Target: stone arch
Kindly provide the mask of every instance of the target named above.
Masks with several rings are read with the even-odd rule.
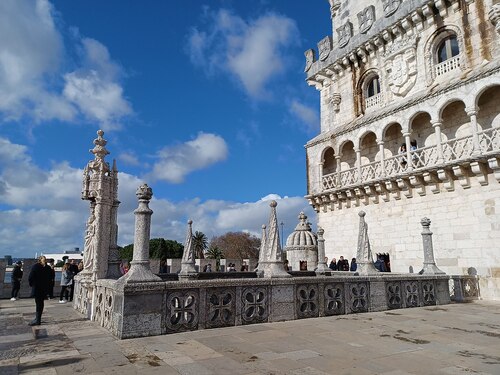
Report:
[[[385,158],[387,158],[398,154],[399,148],[404,141],[403,132],[403,127],[398,121],[393,121],[388,123],[385,127],[383,132],[384,150],[384,154]],[[380,154],[376,156],[380,159]]]
[[[375,160],[375,157],[378,151],[377,137],[374,131],[370,130],[365,130],[358,139],[360,152],[361,152],[361,165],[369,164],[371,162]]]
[[[341,160],[341,170],[346,170],[352,168],[354,168],[356,164],[356,154],[354,150],[355,150],[354,143],[352,140],[345,140],[340,146],[340,151],[339,155],[341,155],[340,162]]]
[[[324,148],[321,154],[322,174],[324,176],[335,172],[336,170],[336,165],[335,152],[333,148],[334,147],[329,146]]]
[[[477,104],[476,108],[478,108],[477,118],[478,130],[479,132],[493,128],[500,128],[500,113],[498,109],[500,101],[500,84],[494,85],[490,85],[479,91],[475,99],[475,103]]]
[[[450,139],[466,137],[472,134],[471,130],[470,119],[466,112],[466,105],[463,100],[451,100],[440,110],[442,122],[441,130],[442,136],[442,141],[444,142]]]
[[[409,122],[410,134],[410,138],[412,142],[416,142],[418,148],[434,145],[437,143],[433,126],[432,127],[431,121],[432,119],[430,114],[426,111],[418,111],[410,117]]]

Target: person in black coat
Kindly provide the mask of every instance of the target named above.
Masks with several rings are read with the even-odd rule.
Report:
[[[12,290],[11,296],[11,300],[14,301],[18,299],[18,295],[20,288],[20,284],[23,276],[23,272],[21,268],[23,262],[19,261],[18,260],[14,266],[11,276]]]
[[[35,299],[36,307],[36,316],[34,320],[29,323],[30,326],[39,325],[41,324],[41,317],[43,312],[44,306],[44,300],[49,290],[51,278],[51,268],[47,263],[46,256],[40,256],[38,263],[34,264],[30,271],[29,278],[29,284],[32,289],[32,295]]]

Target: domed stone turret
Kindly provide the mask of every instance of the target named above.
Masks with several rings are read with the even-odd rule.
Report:
[[[301,262],[307,262],[302,264],[307,266],[307,270],[311,271],[316,268],[318,259],[317,256],[317,235],[312,230],[310,225],[307,221],[307,217],[302,211],[299,216],[299,222],[294,231],[291,233],[287,239],[285,249],[289,265],[293,271],[301,270],[300,265]]]

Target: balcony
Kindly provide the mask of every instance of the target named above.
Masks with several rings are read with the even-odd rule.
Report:
[[[407,155],[397,155],[387,158],[383,161],[376,161],[363,165],[359,168],[356,167],[322,176],[322,191],[335,190],[373,184],[377,181],[395,179],[410,175],[422,175],[426,172],[447,169],[452,169],[457,177],[462,177],[461,166],[479,160],[488,161],[489,167],[495,171],[498,180],[500,176],[499,157],[500,151],[500,128],[492,128],[478,133],[479,145],[479,155],[474,155],[473,136],[452,139],[441,143],[442,153],[442,161],[440,157],[438,145],[423,147],[411,152],[411,163],[405,163]],[[478,166],[484,173],[484,167]]]
[[[434,66],[435,72],[435,76],[438,77],[447,73],[460,67],[460,59],[459,55],[458,55],[454,57],[446,60]]]
[[[366,98],[365,103],[365,108],[368,109],[374,107],[380,107],[382,103],[383,99],[383,98],[382,94],[379,94]]]

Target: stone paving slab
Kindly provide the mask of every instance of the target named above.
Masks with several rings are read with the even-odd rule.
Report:
[[[482,301],[471,303],[329,317],[197,331],[161,336],[124,340],[116,340],[110,333],[93,322],[85,320],[69,305],[59,304],[55,301],[47,301],[41,327],[32,328],[26,324],[33,318],[34,300],[24,299],[18,301],[0,300],[0,375],[33,374],[120,374],[182,374],[189,375],[218,374],[244,375],[259,374],[279,375],[370,374],[394,375],[441,374],[461,374],[500,375],[500,302]]]

